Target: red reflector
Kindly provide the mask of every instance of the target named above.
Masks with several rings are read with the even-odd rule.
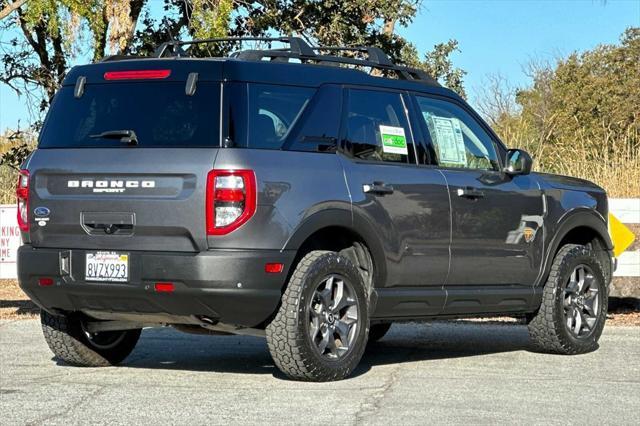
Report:
[[[112,71],[104,73],[104,80],[115,80],[138,79],[162,79],[166,78],[171,74],[171,70],[165,69],[159,70],[141,70],[119,71]]]
[[[156,292],[173,292],[174,290],[174,285],[173,283],[165,282],[157,282],[159,283],[155,283],[154,287]]]
[[[268,273],[280,273],[283,271],[284,265],[283,263],[266,263],[265,266],[265,272]]]
[[[55,283],[54,282],[53,278],[45,277],[43,278],[39,278],[38,282],[39,286],[51,286]]]
[[[244,191],[241,189],[216,189],[215,194],[215,201],[226,202],[239,202],[244,201]]]
[[[28,212],[29,206],[29,172],[26,170],[20,170],[19,172],[18,181],[16,189],[17,203],[17,220],[19,228],[22,232],[29,232]]]
[[[25,198],[25,200],[28,196],[28,193],[29,189],[27,188],[17,188],[16,193],[18,198]]]

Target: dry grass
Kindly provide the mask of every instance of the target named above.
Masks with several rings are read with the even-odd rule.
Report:
[[[24,292],[20,289],[16,280],[0,280],[0,320],[32,319],[37,317],[39,313],[37,306],[30,301]]]
[[[6,165],[0,165],[0,204],[12,204],[16,202],[15,197],[15,187],[17,180],[17,171]],[[25,139],[9,137],[5,135],[0,135],[0,155],[4,154],[12,148],[23,144]],[[35,140],[29,139],[29,145],[35,148]]]
[[[534,157],[534,168],[538,171],[578,177],[589,180],[603,187],[611,198],[640,197],[640,130],[631,126],[623,135],[606,131],[604,140],[596,141],[578,132],[570,141],[552,141],[547,135],[533,132],[523,119],[504,120],[495,130],[509,146],[525,149]]]
[[[15,193],[15,188],[17,177],[17,172],[9,167],[2,165],[0,168],[0,204],[14,204],[16,196]]]

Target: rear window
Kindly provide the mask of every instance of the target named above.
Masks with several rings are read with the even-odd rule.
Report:
[[[122,130],[133,130],[137,137],[139,147],[210,147],[219,145],[219,123],[220,87],[219,83],[199,82],[195,94],[191,96],[186,95],[184,82],[159,82],[147,83],[134,82],[128,83],[86,85],[83,96],[79,98],[74,98],[74,87],[65,86],[57,93],[40,136],[39,148],[48,148],[123,147],[123,143],[113,138],[90,137],[106,132]]]

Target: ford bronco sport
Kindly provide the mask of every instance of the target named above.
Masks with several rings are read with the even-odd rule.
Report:
[[[277,367],[293,379],[322,381],[346,378],[355,368],[369,342],[382,338],[393,322],[498,315],[525,317],[534,345],[543,352],[574,354],[595,350],[605,322],[609,282],[613,268],[612,245],[607,229],[607,196],[600,187],[581,179],[531,172],[532,159],[524,150],[508,149],[466,102],[419,70],[395,65],[379,48],[312,48],[299,38],[268,39],[288,44],[287,48],[239,51],[228,57],[192,58],[182,49],[196,43],[227,42],[231,39],[165,42],[153,58],[110,57],[101,62],[72,68],[54,99],[40,135],[38,149],[24,162],[17,188],[19,225],[24,243],[19,252],[19,285],[40,308],[45,340],[58,358],[72,365],[99,366],[121,363],[132,351],[144,327],[169,326],[187,332],[263,335]]]

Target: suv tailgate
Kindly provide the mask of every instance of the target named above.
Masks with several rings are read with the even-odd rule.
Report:
[[[214,163],[217,149],[205,148],[180,149],[172,148],[150,149],[123,148],[119,149],[40,149],[35,152],[29,164],[32,175],[30,215],[40,206],[50,213],[45,217],[32,217],[30,237],[33,247],[167,251],[193,252],[207,249],[205,226],[205,198],[206,176]]]

